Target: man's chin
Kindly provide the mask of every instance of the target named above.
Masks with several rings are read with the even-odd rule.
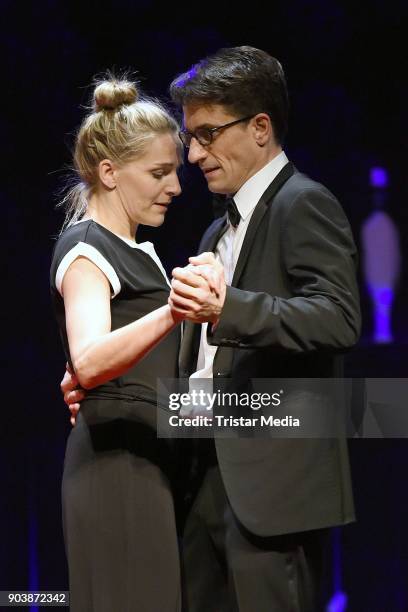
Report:
[[[221,195],[229,195],[230,193],[231,192],[227,190],[222,188],[222,187],[213,186],[213,187],[208,186],[208,191],[209,189],[210,193]]]
[[[211,193],[222,194],[229,194],[230,190],[223,185],[220,181],[212,180],[208,180],[207,178],[207,185],[208,189]]]

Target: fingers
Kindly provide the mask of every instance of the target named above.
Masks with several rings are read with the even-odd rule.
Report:
[[[210,289],[218,295],[220,292],[222,284],[222,278],[221,271],[209,265],[198,265],[194,267],[194,273],[200,276],[206,280]]]
[[[71,410],[71,405],[78,405],[79,407],[79,402],[83,401],[85,397],[85,392],[81,389],[76,389],[74,390],[70,390],[65,392],[64,395],[64,401],[68,406]]]
[[[195,266],[188,266],[184,268],[177,267],[173,269],[172,274],[173,278],[178,280],[185,284],[195,288],[197,288],[205,286],[205,282],[203,278],[199,275],[195,273]]]
[[[80,405],[76,403],[69,405],[70,414],[71,412],[70,421],[72,426],[74,426],[76,423],[77,416],[80,409]]]
[[[184,268],[175,268],[172,273],[173,279],[181,282],[185,287],[178,285],[174,285],[174,287],[178,286],[177,291],[183,293],[183,295],[193,295],[186,290],[186,286],[187,286],[197,289],[211,290],[219,294],[223,283],[224,283],[224,275],[223,266],[216,261],[216,266],[207,264],[191,265]]]
[[[173,292],[178,296],[194,300],[199,304],[203,302],[208,294],[209,290],[208,285],[201,277],[199,277],[205,288],[197,287],[192,287],[188,284],[186,284],[174,278],[173,279],[171,284]]]
[[[168,301],[168,303],[172,311],[174,318],[175,316],[178,320],[182,320],[191,319],[191,312],[180,307],[172,301],[172,300],[169,296]]]
[[[71,377],[70,373],[66,370],[64,373],[64,375],[62,380],[60,384],[60,387],[63,394],[68,390],[68,386],[70,385]]]
[[[79,382],[75,374],[71,374],[68,370],[66,370],[63,378],[60,384],[60,387],[63,394],[70,391],[74,390],[78,385],[79,387]]]
[[[171,308],[177,312],[184,315],[197,313],[202,307],[195,301],[182,296],[172,290],[168,299],[168,302]]]
[[[189,257],[189,261],[195,265],[206,264],[214,264],[216,261],[214,253],[210,252],[204,252],[197,256],[195,256]]]
[[[223,283],[225,283],[224,276],[224,269],[222,265],[215,257],[214,253],[210,252],[205,252],[198,256],[190,257],[189,260],[194,272],[206,279],[212,290],[220,293]]]
[[[168,301],[168,303],[173,312],[177,317],[185,320],[190,313],[186,310],[177,305],[169,296]]]

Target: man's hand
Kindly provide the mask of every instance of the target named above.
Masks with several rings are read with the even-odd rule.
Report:
[[[71,414],[70,420],[72,425],[75,425],[77,414],[80,408],[80,403],[85,397],[85,391],[79,387],[79,383],[75,374],[67,362],[65,373],[60,385],[64,398],[65,403],[67,404]]]
[[[225,301],[226,289],[223,266],[217,262],[213,253],[203,253],[198,256],[189,258],[190,264],[184,268],[174,268],[173,273],[172,288],[168,302],[174,312],[195,323],[210,322],[217,324]]]

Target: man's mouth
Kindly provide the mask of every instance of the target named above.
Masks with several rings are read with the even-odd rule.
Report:
[[[202,168],[202,170],[204,174],[206,177],[209,176],[220,168],[221,167],[211,167],[207,168]]]

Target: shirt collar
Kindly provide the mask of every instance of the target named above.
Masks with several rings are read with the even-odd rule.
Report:
[[[242,219],[245,220],[255,207],[263,194],[274,179],[288,162],[288,159],[284,151],[282,151],[260,170],[244,183],[244,184],[234,196],[234,200]]]

